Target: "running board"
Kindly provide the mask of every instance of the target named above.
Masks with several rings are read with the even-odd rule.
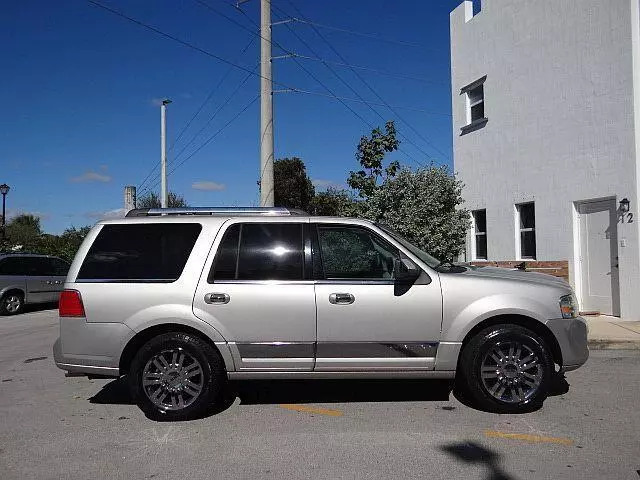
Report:
[[[453,379],[455,376],[455,371],[435,371],[432,370],[428,371],[325,371],[254,371],[228,372],[229,380],[275,379],[413,379],[417,378],[430,379]]]

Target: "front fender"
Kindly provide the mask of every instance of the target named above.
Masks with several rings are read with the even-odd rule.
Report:
[[[454,311],[445,304],[442,337],[442,342],[462,342],[465,336],[477,325],[484,320],[501,315],[516,315],[528,317],[544,323],[549,317],[549,308],[543,303],[527,297],[508,294],[499,294],[479,298],[458,311]]]

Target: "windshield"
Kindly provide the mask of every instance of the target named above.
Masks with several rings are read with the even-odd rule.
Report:
[[[398,242],[402,245],[413,254],[421,260],[432,268],[438,267],[441,263],[439,260],[423,250],[417,247],[410,242],[399,234],[391,229],[385,225],[376,223],[376,226],[392,237]]]

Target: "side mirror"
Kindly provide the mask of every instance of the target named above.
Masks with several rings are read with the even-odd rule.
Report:
[[[395,279],[398,283],[406,285],[412,285],[420,276],[422,272],[420,268],[414,265],[413,268],[408,267],[403,261],[398,259],[399,260],[395,260],[394,269],[394,273]]]

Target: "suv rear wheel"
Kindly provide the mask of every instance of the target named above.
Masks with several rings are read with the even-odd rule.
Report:
[[[0,314],[5,315],[13,315],[21,313],[24,307],[24,297],[21,292],[13,291],[4,294],[0,300]]]
[[[226,378],[223,362],[217,350],[208,343],[193,335],[179,332],[170,332],[152,338],[139,350],[132,362],[129,374],[129,379],[131,394],[141,409],[151,418],[165,420],[183,420],[195,418],[205,415],[215,406],[226,384]]]
[[[481,331],[469,341],[462,351],[456,381],[460,390],[472,403],[485,410],[500,413],[516,413],[529,411],[541,405],[547,396],[554,370],[554,364],[549,349],[542,338],[530,330],[516,325],[503,324],[489,327]]]

